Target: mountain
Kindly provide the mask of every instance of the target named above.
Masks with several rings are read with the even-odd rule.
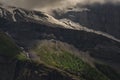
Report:
[[[57,10],[53,11],[54,15],[55,18],[60,19],[69,19],[73,21],[74,22],[79,23],[79,24],[88,28],[93,29],[95,30],[104,32],[113,35],[111,36],[115,36],[115,37],[120,39],[120,26],[119,28],[120,24],[120,7],[119,3],[115,4],[111,3],[103,3],[105,4],[93,3],[95,4],[90,4],[81,6],[81,4],[77,4],[75,7],[66,9],[67,10]]]
[[[27,80],[25,79],[30,80],[35,80],[33,79],[37,80],[41,79],[42,80],[47,80],[47,78],[50,79],[50,77],[55,76],[59,78],[58,80],[62,80],[66,79],[64,80],[70,79],[68,80],[73,80],[72,77],[69,76],[69,74],[65,74],[67,73],[61,71],[57,69],[55,69],[51,67],[47,67],[46,65],[42,64],[42,63],[38,65],[39,64],[29,62],[28,60],[27,62],[27,58],[20,48],[15,44],[9,36],[3,32],[0,32],[0,79],[3,80]],[[41,76],[39,76],[38,72],[35,71],[40,71]],[[45,73],[49,73],[47,74],[45,76]],[[41,66],[40,67],[40,68],[37,67]],[[28,74],[29,72],[29,76]],[[33,77],[30,77],[31,76]]]
[[[9,59],[7,56],[3,57],[4,61],[0,60],[1,61],[0,66],[0,80],[119,80],[120,78],[120,68],[119,70],[120,64],[119,65],[120,59],[120,40],[108,34],[98,31],[93,30],[82,26],[71,21],[71,24],[67,22],[63,22],[54,18],[51,16],[45,13],[41,12],[28,10],[20,8],[13,7],[7,6],[1,6],[0,9],[0,28],[2,33],[8,37],[8,41],[4,40],[4,37],[0,37],[2,41],[0,44],[0,54],[6,53],[7,54],[11,55]],[[9,45],[5,45],[5,51],[3,45],[3,41]],[[14,44],[14,45],[13,49],[11,46]],[[12,62],[9,63],[8,60]]]

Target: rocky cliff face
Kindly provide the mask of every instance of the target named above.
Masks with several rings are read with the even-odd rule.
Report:
[[[69,19],[80,24],[81,25],[92,29],[105,32],[110,34],[118,38],[120,38],[119,31],[120,33],[120,13],[119,15],[120,11],[120,7],[119,3],[117,4],[108,3],[104,4],[98,4],[96,3],[92,5],[88,5],[82,6],[79,4],[74,8],[69,9],[64,12],[65,11],[58,12],[60,11],[54,11],[55,15],[55,17],[59,19],[63,19],[64,18]]]

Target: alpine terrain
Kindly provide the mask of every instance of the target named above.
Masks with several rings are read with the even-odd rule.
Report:
[[[100,28],[105,26],[101,24],[101,22],[98,24],[95,22],[97,18],[96,19],[97,15],[95,16],[91,13],[97,13],[97,6],[90,6],[90,8],[94,10],[89,11],[89,9],[85,9],[85,11],[81,12],[77,12],[69,11],[64,14],[59,15],[58,11],[55,11],[56,16],[54,15],[57,19],[51,16],[46,13],[38,11],[27,10],[22,8],[7,6],[0,5],[0,80],[120,80],[120,36],[119,34],[115,36],[113,35],[117,33],[106,32],[108,25],[107,23],[105,28],[105,29],[101,30],[97,30]],[[74,19],[78,21],[71,20],[68,20],[67,15],[72,14],[74,13],[79,14],[79,19]],[[86,24],[82,15],[82,14],[86,13],[87,15],[87,13],[92,16],[87,20],[91,21],[91,23],[90,24]],[[93,26],[98,26],[98,29],[90,28]],[[103,14],[104,16],[104,13],[102,13],[99,15]],[[112,26],[111,23],[110,26]],[[94,16],[93,18],[92,15]]]

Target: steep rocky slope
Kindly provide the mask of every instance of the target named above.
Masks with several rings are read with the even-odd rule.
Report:
[[[115,38],[111,35],[105,34],[102,32],[95,31],[91,29],[86,28],[82,29],[84,27],[78,26],[72,26],[55,19],[47,14],[41,12],[31,11],[19,8],[9,7],[1,7],[0,28],[3,31],[15,42],[17,46],[20,50],[21,51],[17,50],[16,54],[20,52],[20,56],[19,54],[11,63],[10,68],[7,67],[8,63],[4,63],[6,68],[3,70],[7,71],[5,69],[7,68],[12,70],[6,74],[2,73],[3,77],[0,77],[3,80],[9,80],[7,79],[16,80],[40,80],[38,79],[45,80],[114,80],[119,80],[120,78],[119,74],[117,73],[120,71],[119,67],[120,67],[119,61],[120,63],[120,40]],[[10,73],[14,73],[10,75],[11,78],[3,78]],[[11,48],[8,48],[5,51],[9,50]],[[8,54],[10,54],[15,52],[11,52]],[[34,17],[37,16],[37,19]],[[9,47],[9,45],[5,45],[7,46]],[[2,45],[0,50],[2,49]],[[3,67],[2,64],[0,66]]]
[[[80,24],[81,25],[92,29],[105,32],[110,34],[120,39],[120,26],[119,28],[120,24],[120,7],[119,3],[117,4],[108,3],[104,4],[94,3],[96,4],[88,5],[81,6],[81,4],[79,4],[72,8],[67,9],[69,10],[65,10],[61,11],[63,10],[54,11],[55,15],[56,18],[59,19],[65,19],[63,18],[69,19]]]

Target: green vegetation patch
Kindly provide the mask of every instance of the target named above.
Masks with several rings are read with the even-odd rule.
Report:
[[[21,54],[17,54],[15,58],[20,61],[28,61],[30,60],[26,57],[25,53],[19,53]]]
[[[61,69],[74,75],[79,77],[80,79],[89,80],[110,80],[100,72],[83,61],[78,57],[65,50],[61,49],[63,50],[56,49],[56,47],[52,46],[53,47],[45,46],[41,46],[43,47],[34,48],[34,52],[36,52],[38,56],[39,56],[41,60],[47,64]]]

